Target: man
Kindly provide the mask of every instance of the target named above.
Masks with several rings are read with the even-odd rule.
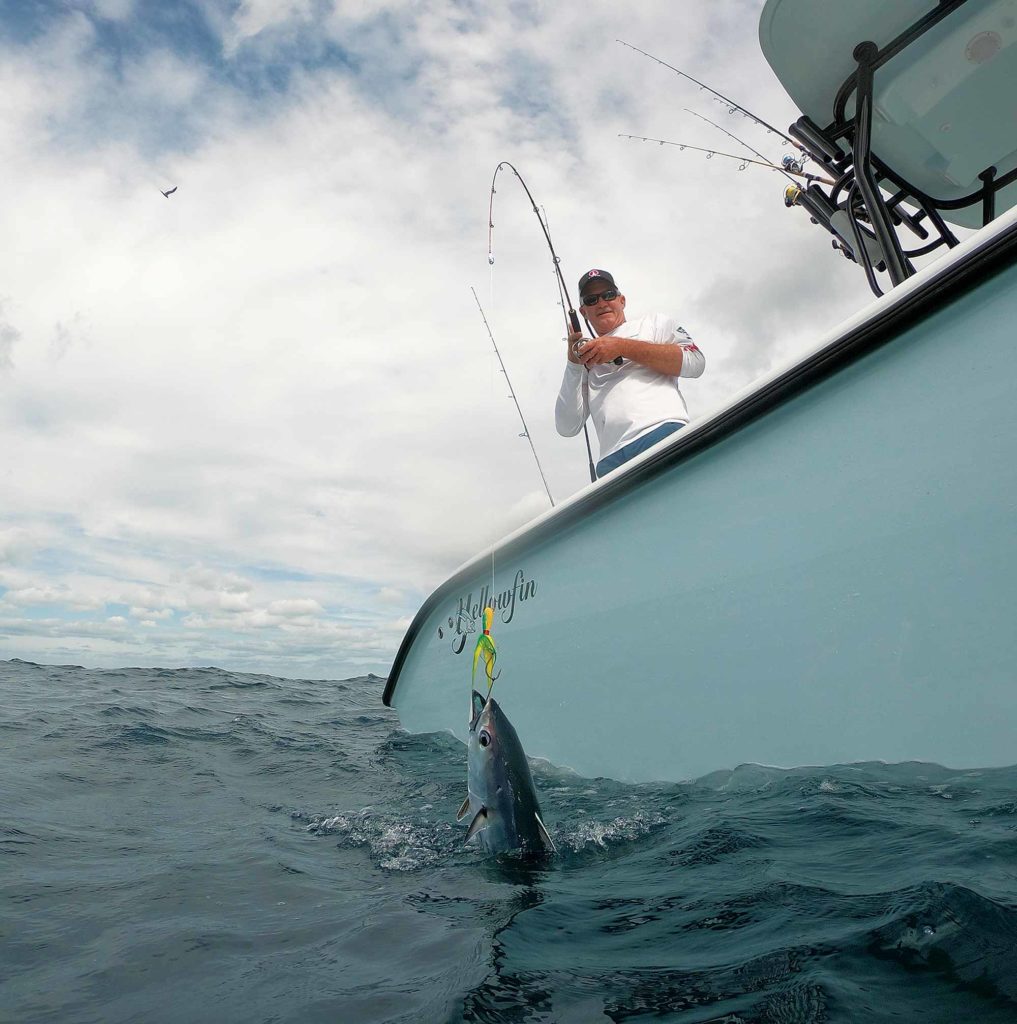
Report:
[[[598,479],[688,423],[689,415],[677,378],[702,376],[706,359],[683,328],[673,318],[654,313],[630,322],[625,317],[626,298],[618,289],[612,274],[602,269],[590,269],[579,281],[580,302],[595,336],[587,340],[580,331],[568,333],[568,359],[555,410],[556,428],[562,436],[575,436],[589,415],[598,434],[601,458],[596,467]]]

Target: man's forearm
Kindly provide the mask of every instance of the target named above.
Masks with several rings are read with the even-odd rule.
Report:
[[[683,351],[680,345],[671,343],[663,344],[635,339],[616,338],[611,340],[617,343],[618,354],[663,375],[678,377],[681,373],[683,362]]]
[[[678,377],[682,376],[692,378],[701,376],[705,368],[705,358],[694,342],[659,343],[637,339],[615,338],[611,335],[596,339],[601,347],[592,356],[591,363],[609,362],[619,355],[663,375]]]

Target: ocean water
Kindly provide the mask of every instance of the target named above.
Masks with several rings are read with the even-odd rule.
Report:
[[[465,747],[447,735],[408,736],[381,703],[383,680],[305,681],[204,669],[99,671],[9,661],[0,663],[0,1016],[3,1022],[599,1022],[1017,1021],[1017,770],[955,771],[927,765],[862,765],[780,771],[746,766],[685,785],[624,785],[535,763],[535,778],[558,855],[544,863],[486,856],[465,844],[454,814],[465,793]]]

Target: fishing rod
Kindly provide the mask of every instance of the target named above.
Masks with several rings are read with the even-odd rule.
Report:
[[[780,166],[776,165],[755,148],[707,117],[688,108],[682,108],[687,112],[709,124],[736,142],[745,147],[762,160],[777,168],[782,173],[794,183],[791,173],[803,172],[804,160],[796,161],[788,155]]]
[[[554,248],[545,218],[541,216],[540,210],[523,178],[515,167],[509,161],[501,161],[496,167],[492,180],[489,208],[488,263],[494,266],[493,241],[493,209],[496,192],[496,180],[503,167],[510,168],[520,183],[530,201],[532,209],[537,218],[551,254],[566,320],[566,329],[571,328],[571,332],[582,332],[577,312],[572,304],[562,272],[559,258]],[[591,482],[597,481],[587,426],[584,419],[583,432],[586,444]],[[593,332],[588,321],[585,322],[591,337]]]
[[[804,153],[804,148],[797,142],[789,136],[728,97],[670,64],[639,48],[618,38],[616,41],[622,45],[644,55],[652,60],[694,83],[702,89],[707,91],[728,106],[730,113],[738,111],[768,131],[777,135],[787,144]]]
[[[540,212],[545,228],[549,233],[549,223],[547,217],[546,209],[541,205]],[[578,323],[573,311],[570,311],[569,316],[574,330],[579,330]],[[592,336],[594,332],[586,315],[583,313],[583,319],[590,334]],[[613,361],[615,365],[621,366],[624,361],[623,356],[618,356]],[[562,306],[564,307],[568,297],[562,296]],[[583,298],[580,296],[581,302]]]
[[[495,262],[493,251],[493,211],[496,180],[503,167],[510,168],[520,183],[530,201],[532,209],[538,220],[551,254],[560,292],[567,310],[567,318],[573,331],[581,331],[577,313],[572,304],[560,265],[560,260],[554,248],[546,221],[542,216],[530,190],[516,168],[509,161],[502,161],[497,165],[492,179],[489,212],[488,259],[490,266]]]
[[[689,149],[698,152],[706,153],[708,159],[718,156],[739,161],[741,165],[739,169],[743,169],[749,164],[757,165],[780,171],[786,175],[794,175],[804,179],[822,181],[828,184],[835,184],[830,180],[814,174],[793,170],[786,166],[778,165],[765,160],[757,160],[750,157],[726,153],[721,151],[694,146],[690,144],[659,139],[619,133],[619,137],[637,141],[652,142],[662,145],[676,146],[681,150]]]
[[[523,427],[523,433],[518,436],[526,438],[529,444],[551,506],[555,506],[545,475],[530,434],[522,411],[516,395],[487,319],[475,290],[471,285],[471,290],[500,365],[501,371],[505,376],[510,393]]]

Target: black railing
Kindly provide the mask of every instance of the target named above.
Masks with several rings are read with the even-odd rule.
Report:
[[[836,183],[826,193],[816,183],[798,194],[792,205],[800,205],[835,238],[834,246],[861,265],[875,295],[883,294],[876,275],[885,271],[894,287],[916,272],[911,259],[928,254],[941,246],[952,248],[959,242],[940,212],[981,205],[982,226],[995,219],[998,192],[1017,180],[1017,167],[1000,176],[995,166],[986,167],[978,176],[982,186],[964,197],[947,199],[931,196],[903,178],[872,153],[871,133],[875,72],[965,4],[969,0],[941,0],[921,18],[882,48],[872,41],[858,42],[852,55],[857,67],[838,89],[833,108],[834,120],[824,128],[805,115],[789,128],[789,132]],[[905,250],[897,231],[905,227],[925,244]],[[853,95],[855,103],[851,118],[845,112]]]

